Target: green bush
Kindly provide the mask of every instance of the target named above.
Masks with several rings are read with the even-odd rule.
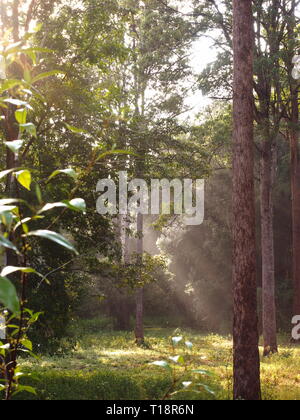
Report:
[[[127,372],[114,372],[111,370],[105,370],[100,372],[72,371],[51,371],[44,369],[32,373],[32,376],[23,380],[21,384],[33,386],[37,389],[37,396],[22,392],[15,397],[16,400],[131,400],[160,399],[170,384],[170,379],[162,375],[141,377],[137,376],[129,376]]]

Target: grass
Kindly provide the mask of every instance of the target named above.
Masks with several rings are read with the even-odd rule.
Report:
[[[139,348],[134,343],[133,334],[107,330],[102,319],[77,323],[75,328],[78,339],[76,347],[71,353],[64,356],[42,356],[39,360],[31,359],[21,359],[22,371],[32,375],[22,380],[23,384],[30,385],[36,388],[37,396],[21,392],[16,398],[22,399],[57,400],[161,400],[172,385],[172,373],[167,369],[148,364],[158,360],[167,360],[170,355],[183,354],[190,365],[186,373],[181,366],[176,368],[176,377],[183,376],[177,388],[182,389],[181,382],[191,380],[204,383],[214,390],[214,396],[200,386],[199,393],[189,392],[176,394],[175,399],[231,399],[232,391],[232,344],[231,337],[201,334],[188,330],[176,330],[169,328],[146,328],[147,348]],[[280,336],[280,354],[261,360],[263,399],[268,400],[300,400],[300,348],[290,344],[287,337]],[[193,350],[188,350],[182,342],[173,351],[171,336],[180,335],[193,343]],[[204,377],[191,373],[192,369],[203,369],[213,372],[213,376]]]

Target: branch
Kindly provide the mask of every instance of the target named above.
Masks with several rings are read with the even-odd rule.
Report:
[[[220,10],[215,0],[208,0],[209,3],[212,3],[217,13],[219,18],[219,22],[223,31],[225,37],[229,45],[232,46],[232,39],[226,27],[223,15]]]

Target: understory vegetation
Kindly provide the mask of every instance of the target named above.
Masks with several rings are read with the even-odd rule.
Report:
[[[18,399],[67,400],[161,400],[172,384],[172,375],[164,369],[148,364],[157,360],[166,359],[172,354],[171,337],[180,335],[194,343],[191,351],[179,345],[177,351],[190,357],[190,369],[184,374],[183,381],[196,380],[198,375],[190,372],[194,369],[203,369],[212,373],[204,380],[216,394],[211,394],[203,389],[201,393],[183,392],[176,394],[173,399],[208,400],[213,399],[232,400],[232,336],[200,333],[193,330],[162,327],[156,326],[158,320],[152,319],[146,321],[146,348],[135,348],[133,334],[129,332],[117,332],[112,330],[113,321],[105,317],[91,320],[84,320],[72,324],[70,333],[74,340],[74,348],[64,355],[42,356],[38,359],[24,359],[20,361],[23,371],[32,373],[22,382],[37,388],[37,396],[26,393],[19,394]],[[263,400],[298,400],[300,396],[300,347],[290,344],[288,336],[280,335],[279,339],[281,347],[280,353],[261,360]],[[183,368],[177,367],[178,371],[182,373]]]

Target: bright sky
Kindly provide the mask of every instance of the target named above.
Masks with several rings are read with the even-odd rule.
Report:
[[[212,41],[206,38],[201,38],[195,42],[191,54],[191,64],[194,72],[199,74],[209,63],[215,60],[216,56],[216,49],[212,45]],[[211,100],[207,97],[203,96],[200,90],[198,90],[193,94],[191,93],[187,99],[186,102],[189,106],[193,108],[192,114],[197,114],[202,109],[211,103]]]
[[[193,71],[198,74],[211,62],[215,60],[217,54],[216,50],[213,46],[213,41],[207,38],[201,38],[194,42],[193,47],[191,53],[191,63]],[[193,116],[197,114],[204,108],[212,102],[209,98],[203,96],[200,90],[197,90],[193,95],[192,91],[187,98],[186,103],[190,108],[193,107],[193,110],[188,112],[188,116]],[[187,14],[193,11],[193,7],[192,0],[174,0],[173,4],[177,7],[180,12]],[[186,118],[186,113],[182,118]]]

